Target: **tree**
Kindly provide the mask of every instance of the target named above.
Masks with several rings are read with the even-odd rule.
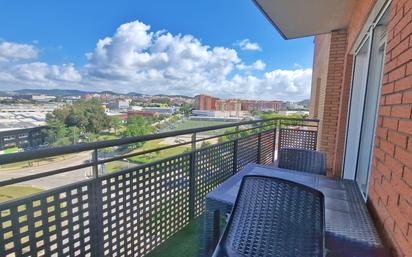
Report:
[[[133,137],[140,136],[148,134],[152,132],[152,128],[146,121],[143,117],[139,116],[132,116],[128,118],[125,132],[122,134],[126,137]],[[134,148],[138,148],[142,146],[144,142],[140,142],[138,143],[133,144],[129,147]]]
[[[208,147],[212,145],[212,143],[207,141],[203,141],[200,147],[200,148],[204,148]]]
[[[151,103],[160,104],[162,104],[170,106],[171,104],[171,99],[166,97],[161,97],[163,98],[156,98],[151,100]]]
[[[250,111],[251,115],[254,116],[258,116],[262,113],[261,112],[255,109],[254,109]]]
[[[47,115],[46,118],[48,128],[46,132],[47,136],[47,141],[52,145],[65,145],[73,143],[77,143],[81,136],[82,135],[88,135],[100,133],[101,131],[109,128],[111,124],[111,119],[106,114],[99,100],[93,100],[85,101],[81,100],[72,105],[68,105],[55,109],[52,113]],[[95,140],[95,137],[91,136],[87,138],[89,142]]]
[[[261,119],[269,119],[276,118],[283,119],[281,118],[290,119],[303,119],[307,118],[307,115],[301,114],[293,114],[289,115],[283,114],[277,114],[272,112],[268,112],[266,113],[262,113],[260,116]],[[283,126],[292,125],[297,125],[302,123],[301,121],[297,120],[283,120],[282,123]]]
[[[243,132],[241,128],[238,133],[234,133],[237,129],[233,128],[229,128],[224,131],[224,134],[228,134],[230,135],[228,135],[222,136],[218,138],[218,141],[219,143],[229,141],[234,140],[238,138],[243,138],[257,132],[253,130],[244,131]],[[234,134],[230,134],[228,133],[232,133]]]
[[[58,146],[70,144],[71,142],[70,137],[69,139],[70,130],[66,127],[64,123],[57,121],[53,121],[48,123],[48,127],[46,133],[46,139],[49,144],[54,146]]]
[[[191,113],[194,107],[194,105],[192,104],[188,104],[187,103],[183,104],[180,108],[179,111],[185,115],[185,116],[189,116]]]
[[[283,114],[279,114],[272,112],[265,112],[260,115],[261,120],[262,119],[280,118],[292,118],[303,119],[307,117],[307,115],[299,114],[293,114],[289,115]]]
[[[86,142],[93,142],[97,141],[97,135],[93,133],[89,132],[88,132],[84,134],[84,138]]]
[[[218,138],[218,142],[221,143],[227,141],[236,139],[236,134],[232,134],[228,135],[222,136]],[[226,129],[223,134],[226,134],[233,133],[237,130],[234,128],[228,128],[230,129]]]
[[[95,99],[86,101],[82,100],[77,102],[72,105],[66,105],[60,108],[55,109],[51,115],[47,115],[46,119],[48,123],[57,121],[65,124],[66,127],[76,127],[83,131],[87,132],[98,133],[110,127],[110,118],[106,114],[99,100]]]
[[[114,129],[115,133],[116,135],[118,131],[122,126],[122,122],[120,118],[116,116],[115,116],[111,118],[111,127]]]

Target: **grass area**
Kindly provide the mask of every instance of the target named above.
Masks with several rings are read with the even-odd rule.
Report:
[[[130,161],[135,163],[142,164],[169,157],[171,157],[185,152],[190,150],[191,146],[189,144],[185,146],[176,147],[140,156],[137,156],[129,158]],[[187,120],[182,123],[177,124],[172,130],[178,130],[189,129],[199,127],[212,126],[217,125],[228,124],[231,122],[207,121],[199,121]],[[162,147],[167,145],[161,143],[164,139],[157,139],[159,140],[154,140],[146,142],[143,147],[142,147],[134,151],[140,152],[146,150]],[[213,135],[219,133],[223,133],[223,131],[213,131],[209,132],[206,132],[206,134],[211,134]]]
[[[0,202],[2,202],[14,199],[14,198],[18,198],[36,193],[43,191],[42,189],[28,186],[3,186],[5,187],[0,187]]]
[[[0,203],[3,202],[19,198],[44,191],[42,189],[29,186],[5,186],[0,188]],[[5,239],[8,239],[12,237],[14,232],[8,231],[1,236]],[[5,210],[1,211],[0,216],[6,217],[10,215],[10,208]],[[7,220],[1,224],[5,228],[10,227],[12,224],[11,220]],[[19,216],[19,220],[20,224],[24,223],[27,219],[27,215]],[[21,243],[24,244],[29,240],[28,237],[24,237],[21,239]],[[36,231],[35,233],[36,237],[42,236],[43,231]],[[33,213],[35,217],[41,215],[41,211],[39,210]],[[37,221],[35,224],[36,227],[39,227],[41,225],[41,221]],[[23,227],[19,227],[20,231],[24,231]],[[48,208],[54,208],[53,206]],[[14,225],[20,225],[14,223]],[[24,229],[27,231],[27,228]]]
[[[0,165],[0,173],[1,171],[2,170],[7,170],[14,169],[16,170],[29,167],[35,167],[49,164],[55,162],[63,160],[69,159],[75,156],[75,154],[66,154],[68,155],[63,155],[59,156],[51,157],[40,159],[29,161],[18,162],[2,165]]]
[[[104,169],[106,174],[111,173],[118,171],[123,170],[128,168],[128,163],[124,161],[115,161],[111,162],[105,163],[105,169]]]
[[[190,150],[190,146],[179,146],[181,147],[176,147],[164,150],[159,151],[144,155],[131,157],[128,159],[132,162],[142,164],[169,157],[177,155],[182,153],[188,150]],[[146,150],[153,149],[160,147],[167,146],[162,144],[161,145],[162,139],[157,139],[159,140],[154,140],[146,142],[143,147],[140,148],[135,151],[139,151],[138,152]]]
[[[178,130],[190,129],[195,128],[220,125],[227,124],[233,123],[232,122],[212,121],[204,121],[190,120],[186,120],[181,123],[176,124],[176,127],[172,129],[173,131]],[[217,131],[211,131],[209,132],[203,132],[203,134],[216,134]],[[218,131],[221,133],[224,131]]]
[[[12,169],[17,169],[29,167],[29,163],[26,161],[22,162],[17,162],[8,164],[0,165],[0,170],[5,169],[5,170]]]
[[[111,135],[99,135],[97,136],[97,140],[95,141],[102,141],[109,140],[118,139],[121,137],[114,134],[109,134]]]
[[[170,238],[147,255],[147,257],[193,257],[197,256],[198,246],[198,221],[193,221],[184,228],[175,234]]]
[[[15,147],[11,148],[10,148],[3,150],[4,154],[7,154],[14,153],[18,152],[19,148]]]

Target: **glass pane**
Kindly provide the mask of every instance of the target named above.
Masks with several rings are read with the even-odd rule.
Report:
[[[348,126],[346,148],[344,170],[345,178],[353,179],[355,175],[359,144],[361,127],[366,85],[369,56],[369,45],[370,38],[363,45],[355,57],[353,78]]]
[[[374,135],[376,120],[377,109],[378,109],[380,89],[384,56],[384,42],[381,42],[382,35],[386,27],[380,26],[375,29],[372,43],[371,58],[368,82],[366,89],[366,94],[364,110],[361,131],[361,137],[356,173],[356,180],[362,192],[366,197],[367,193],[367,187],[370,170],[370,162],[374,141]]]

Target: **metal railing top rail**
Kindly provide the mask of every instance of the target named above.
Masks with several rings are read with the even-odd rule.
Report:
[[[94,150],[116,146],[125,145],[170,137],[176,136],[197,133],[216,130],[236,127],[244,125],[251,125],[259,123],[282,120],[295,121],[314,122],[318,123],[320,119],[281,118],[273,118],[271,119],[258,120],[239,122],[235,123],[211,126],[180,130],[156,134],[152,134],[141,136],[101,141],[97,142],[85,143],[63,146],[46,148],[28,152],[24,152],[0,155],[0,165],[43,158],[48,157]]]
[[[273,126],[273,124],[270,124],[266,125],[262,125],[255,127],[246,129],[242,129],[232,132],[225,133],[208,137],[196,139],[192,139],[192,140],[181,143],[154,148],[142,151],[126,154],[123,155],[96,161],[99,164],[119,160],[124,158],[128,158],[140,155],[143,155],[154,152],[168,149],[181,146],[187,145],[191,145],[195,143],[201,142],[216,138],[227,136],[258,129],[262,129],[271,126]]]
[[[208,140],[215,138],[233,135],[238,134],[243,132],[247,132],[252,130],[263,129],[270,126],[273,126],[273,124],[266,125],[261,125],[253,128],[241,129],[236,131],[217,135],[204,138],[194,139],[181,143],[154,148],[137,152],[128,153],[126,154],[114,157],[101,159],[97,158],[93,161],[82,164],[75,165],[58,169],[38,173],[19,177],[13,177],[13,178],[0,181],[0,187],[14,184],[33,180],[46,177],[68,172],[84,168],[93,167],[98,165],[128,158],[136,156],[143,155],[159,151],[173,148],[186,145],[191,145]],[[94,153],[98,150],[96,148],[93,153]],[[194,150],[193,146],[191,151]]]

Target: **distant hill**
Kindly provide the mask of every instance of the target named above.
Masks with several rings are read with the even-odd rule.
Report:
[[[19,90],[13,91],[18,94],[44,94],[54,96],[79,96],[89,94],[94,92],[83,91],[79,90],[78,90],[58,89],[23,89]]]
[[[12,92],[4,91],[0,91],[0,96],[11,96],[12,94]]]
[[[132,96],[143,96],[143,94],[135,92],[130,92],[128,93],[127,94],[127,95]]]
[[[145,95],[140,93],[134,92],[130,92],[126,94],[110,91],[100,91],[102,92],[92,91],[73,90],[67,89],[19,89],[21,90],[9,91],[0,91],[0,96],[18,95],[37,94],[42,94],[54,96],[58,97],[67,96],[80,96],[90,94],[96,94],[94,93],[103,94],[117,95],[119,96],[123,95],[132,96],[141,96]],[[158,94],[152,96],[157,96],[161,97],[164,96],[175,97],[192,98],[192,97],[181,95],[175,95]]]
[[[297,104],[302,105],[308,108],[310,104],[310,99],[307,99],[297,102]]]
[[[157,94],[153,96],[164,97],[168,97],[166,96],[171,97],[179,97],[188,99],[192,99],[193,97],[182,95],[171,95],[161,94]]]

